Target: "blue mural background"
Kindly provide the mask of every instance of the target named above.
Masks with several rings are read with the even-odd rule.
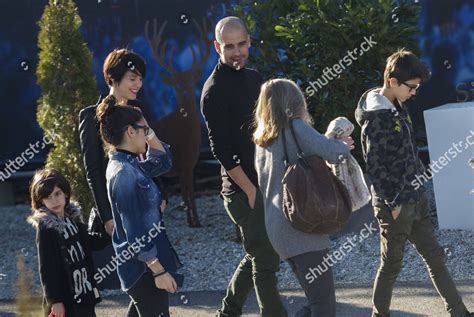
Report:
[[[224,15],[227,8],[225,2],[208,0],[197,1],[115,0],[75,0],[83,23],[81,31],[93,56],[94,69],[99,90],[103,93],[107,93],[108,89],[103,79],[102,68],[103,62],[110,51],[118,47],[128,47],[145,58],[147,66],[147,76],[138,97],[144,103],[146,116],[152,122],[175,110],[176,96],[174,88],[163,84],[159,74],[165,71],[156,61],[144,35],[145,22],[156,18],[159,24],[164,21],[168,22],[162,37],[169,42],[168,47],[176,46],[173,67],[178,71],[190,69],[193,60],[191,46],[198,52],[196,40],[199,40],[199,34],[191,21],[192,17],[199,21],[204,17],[215,22]],[[48,0],[20,0],[15,2],[2,3],[3,9],[0,14],[0,77],[1,87],[0,96],[4,102],[0,107],[0,163],[13,159],[33,143],[42,139],[42,132],[36,121],[36,112],[37,100],[41,93],[40,88],[36,85],[35,68],[38,62],[37,36],[39,31],[37,24]],[[210,56],[204,65],[201,79],[196,86],[196,101],[199,106],[200,89],[216,64],[218,57],[213,47]],[[47,151],[42,151],[32,161],[42,162]],[[203,141],[203,147],[207,146],[207,136]],[[208,30],[210,38],[213,30],[210,26]]]
[[[173,87],[167,86],[161,82],[160,73],[164,71],[155,60],[144,36],[145,21],[156,18],[159,23],[165,20],[169,21],[164,33],[164,38],[177,47],[173,66],[178,70],[186,70],[191,66],[192,60],[191,48],[198,36],[193,24],[188,22],[192,18],[200,19],[205,16],[215,21],[224,16],[229,4],[237,1],[186,0],[76,0],[83,23],[81,31],[93,55],[94,68],[99,89],[103,93],[107,92],[102,73],[102,64],[108,52],[117,47],[128,47],[143,56],[147,63],[147,77],[139,96],[145,105],[147,118],[158,119],[175,110],[176,95]],[[2,101],[0,108],[0,164],[15,157],[33,143],[42,138],[42,132],[36,121],[36,102],[41,93],[35,78],[35,67],[38,62],[37,36],[39,29],[37,25],[47,0],[22,0],[12,1],[0,0],[2,5],[0,16],[0,97]],[[419,41],[423,59],[433,72],[431,81],[422,86],[418,96],[409,104],[415,125],[424,132],[423,110],[451,102],[472,101],[474,96],[474,5],[472,0],[426,0],[420,2],[422,9],[419,22],[421,33]],[[213,51],[204,66],[204,71],[195,91],[197,104],[200,96],[200,89],[217,61],[217,54]],[[38,162],[43,162],[45,151],[34,158]],[[204,148],[208,140],[203,129]]]
[[[419,23],[420,33],[419,42],[422,53],[422,59],[430,68],[432,75],[431,80],[422,85],[415,99],[408,104],[419,136],[425,136],[425,129],[423,111],[432,108],[449,103],[465,102],[474,100],[474,1],[470,0],[427,0],[421,2],[422,8]]]

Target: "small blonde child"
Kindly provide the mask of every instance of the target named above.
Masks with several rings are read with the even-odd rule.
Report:
[[[27,221],[37,229],[36,240],[38,252],[39,273],[43,291],[43,307],[45,316],[68,317],[84,317],[95,316],[95,306],[101,299],[93,277],[94,272],[87,228],[83,221],[82,211],[77,203],[70,200],[71,194],[71,186],[64,176],[54,169],[43,169],[37,171],[33,178],[30,188],[32,212]]]

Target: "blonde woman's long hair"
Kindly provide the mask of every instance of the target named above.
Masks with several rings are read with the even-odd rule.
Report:
[[[306,102],[303,94],[295,82],[288,79],[271,79],[262,85],[255,112],[254,119],[254,125],[255,129],[253,135],[253,139],[254,143],[260,146],[265,147],[270,145],[272,141],[278,137],[280,131],[285,127],[288,127],[289,119],[301,119],[308,123],[312,124],[312,119],[308,112]]]

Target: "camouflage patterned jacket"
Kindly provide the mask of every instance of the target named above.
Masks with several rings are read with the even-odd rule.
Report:
[[[392,208],[405,203],[417,202],[422,194],[423,186],[415,188],[411,183],[416,176],[424,173],[424,167],[419,159],[416,144],[414,140],[412,123],[407,110],[403,105],[396,107],[385,97],[379,93],[381,88],[374,88],[364,93],[360,99],[355,114],[357,122],[362,127],[361,137],[364,159],[366,163],[366,171],[372,183],[371,189],[373,198],[373,205],[384,203]]]

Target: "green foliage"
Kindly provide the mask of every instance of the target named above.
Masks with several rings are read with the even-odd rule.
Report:
[[[404,1],[397,7],[395,1],[387,0],[349,0],[345,1],[327,0],[276,0],[254,1],[244,0],[232,8],[234,14],[242,18],[248,27],[251,34],[255,54],[251,54],[250,61],[267,79],[278,77],[287,77],[297,82],[306,95],[310,112],[314,119],[316,128],[321,132],[325,132],[328,123],[337,116],[344,116],[355,122],[354,111],[361,94],[368,88],[383,84],[383,72],[386,58],[398,48],[405,47],[417,53],[418,51],[415,36],[418,30],[416,26],[419,12],[419,5]],[[308,91],[309,83],[322,77],[324,68],[330,68],[348,55],[348,50],[359,49],[362,42],[371,37],[377,43],[340,73],[340,78],[335,78],[312,95]],[[360,129],[356,129],[355,141]]]
[[[40,30],[38,44],[39,50],[39,63],[37,69],[37,81],[42,90],[42,95],[38,101],[37,119],[40,126],[46,134],[54,136],[53,140],[54,148],[49,152],[46,165],[60,171],[71,183],[73,198],[79,202],[86,213],[92,208],[92,197],[86,181],[80,149],[78,131],[78,113],[85,106],[93,104],[98,94],[92,66],[92,56],[79,31],[81,20],[78,14],[76,5],[73,0],[50,0],[45,9],[39,24]]]

